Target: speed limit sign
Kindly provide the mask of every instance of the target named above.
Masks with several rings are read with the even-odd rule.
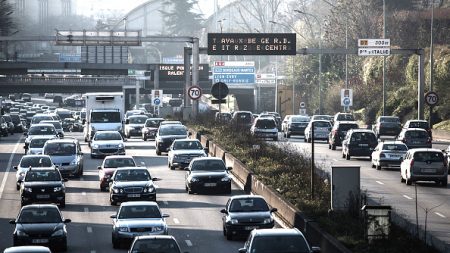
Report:
[[[191,86],[188,90],[188,95],[192,100],[196,100],[200,98],[202,95],[202,91],[200,87],[198,86]]]
[[[429,106],[433,106],[437,104],[439,100],[439,98],[436,92],[430,91],[425,94],[425,101]]]

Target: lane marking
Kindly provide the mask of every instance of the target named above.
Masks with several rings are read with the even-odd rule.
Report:
[[[402,196],[409,200],[410,200],[414,199],[406,195],[404,195]]]
[[[90,211],[89,210],[88,207],[85,207],[84,209],[84,213],[85,211],[86,213]]]
[[[80,177],[80,181],[84,181],[84,177]]]
[[[82,195],[85,196],[86,196],[86,192],[82,192]]]
[[[438,212],[436,212],[434,213],[442,218],[446,218],[447,217],[442,214]]]
[[[377,181],[375,182],[381,185],[384,185],[384,183],[380,181]]]
[[[191,241],[189,240],[185,240],[185,241],[187,245],[187,246],[192,247],[193,245]]]
[[[168,202],[167,201],[163,201],[164,205],[168,205]]]
[[[96,251],[95,250],[91,250],[90,253],[96,253]]]
[[[338,159],[333,159],[333,161],[338,162]]]
[[[89,227],[87,227],[87,232],[90,233],[94,232],[93,231],[92,227],[87,226]]]
[[[180,222],[177,218],[173,218],[173,220],[175,224],[179,224]]]
[[[12,161],[14,157],[15,153],[16,153],[20,143],[21,143],[22,138],[21,136],[15,146],[13,151],[9,158],[6,170],[1,184],[0,187],[0,198],[1,200],[2,196],[6,183],[10,170],[12,165]]]

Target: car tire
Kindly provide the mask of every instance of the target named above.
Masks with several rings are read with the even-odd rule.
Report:
[[[376,169],[379,170],[381,170],[381,165],[377,164],[379,165],[376,165]]]
[[[67,241],[63,242],[59,247],[59,251],[62,252],[66,252],[68,247],[67,246]]]
[[[409,185],[407,186],[412,185],[412,180],[407,178],[405,180],[406,185]]]
[[[347,159],[345,160],[350,160],[351,156],[347,153],[345,158]]]
[[[233,236],[231,232],[230,231],[226,231],[226,239],[230,241],[233,239]]]
[[[120,242],[116,239],[113,237],[112,238],[112,242],[114,250],[115,249],[119,249],[120,247]]]
[[[66,204],[65,205],[65,200],[61,201],[59,204],[60,208],[65,208]]]
[[[332,150],[336,150],[336,145],[332,144],[331,147]]]
[[[441,182],[441,186],[445,188],[447,187],[448,183],[448,179],[446,176]]]

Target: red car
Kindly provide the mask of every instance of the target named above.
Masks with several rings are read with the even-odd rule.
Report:
[[[137,166],[135,161],[133,157],[132,156],[124,155],[113,155],[111,156],[106,156],[103,161],[102,165],[97,167],[99,171],[100,190],[103,191],[107,191],[107,190],[109,186],[109,180],[113,174],[116,169],[122,167],[133,167]]]

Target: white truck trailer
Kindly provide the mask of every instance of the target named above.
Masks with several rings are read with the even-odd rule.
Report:
[[[83,95],[85,97],[86,113],[86,117],[84,131],[84,138],[86,142],[89,142],[97,131],[105,131],[112,130],[119,131],[123,136],[123,130],[125,106],[125,98],[123,92],[112,92],[110,93],[87,93]]]

